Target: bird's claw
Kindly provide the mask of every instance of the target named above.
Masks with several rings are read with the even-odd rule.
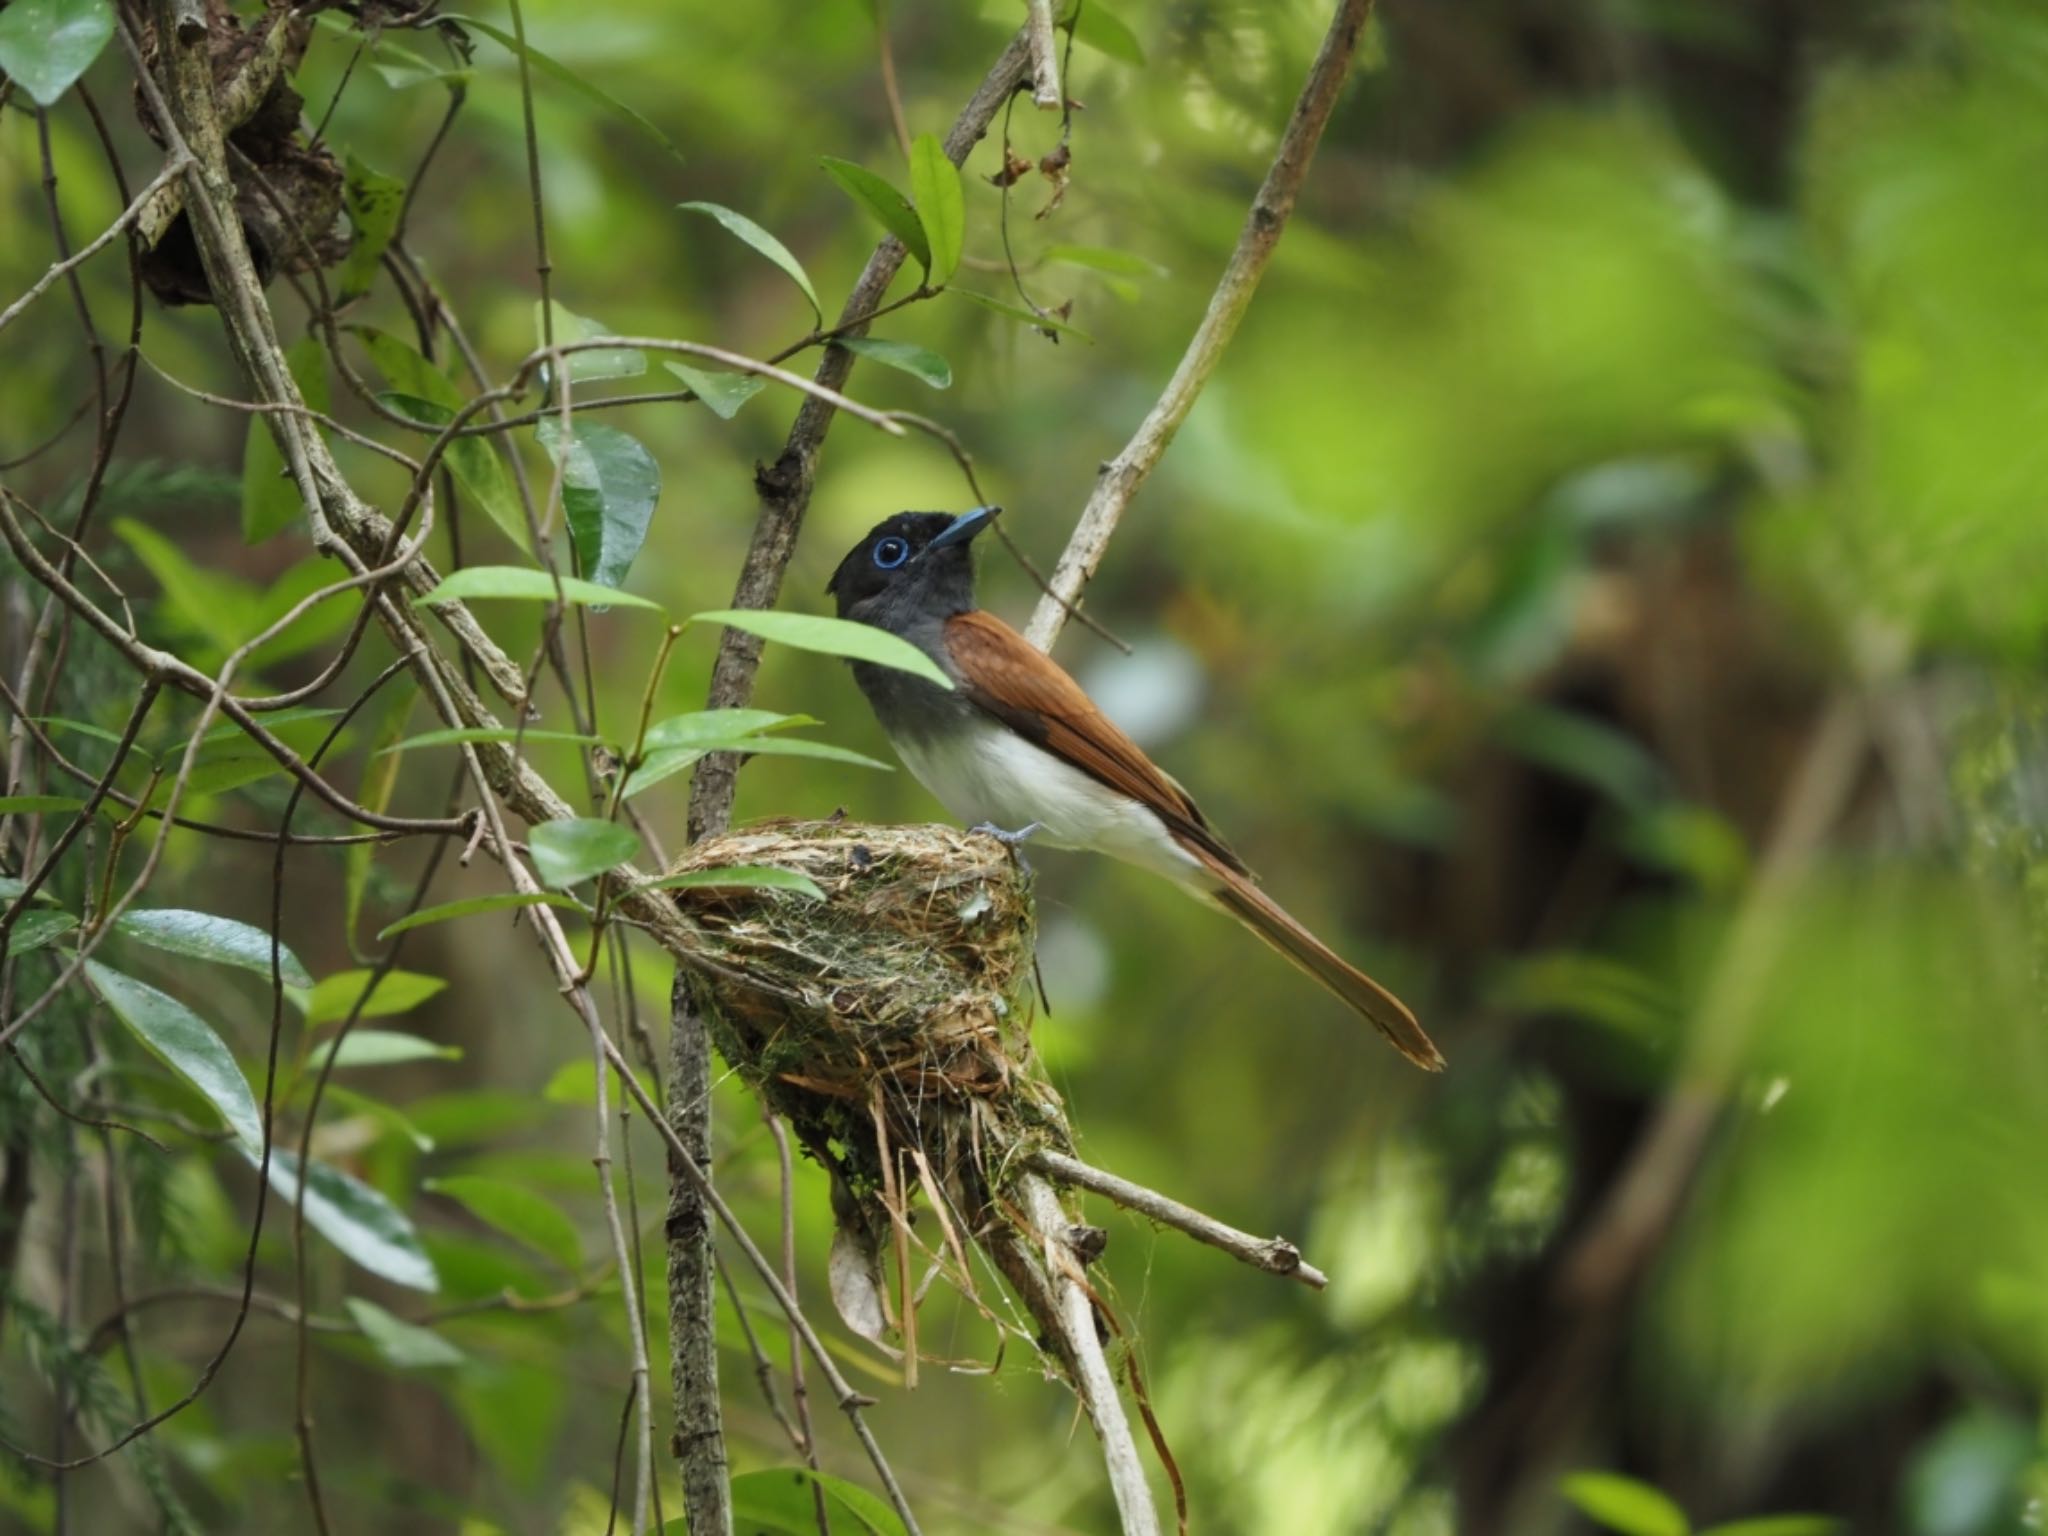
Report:
[[[1014,850],[1043,828],[1043,823],[1035,821],[1016,831],[1003,830],[987,820],[970,827],[970,833],[988,835]]]

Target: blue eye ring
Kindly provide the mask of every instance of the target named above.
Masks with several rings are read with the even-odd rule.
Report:
[[[890,536],[881,540],[875,545],[872,555],[875,566],[885,570],[892,570],[903,565],[910,555],[910,547],[907,541],[898,536]]]

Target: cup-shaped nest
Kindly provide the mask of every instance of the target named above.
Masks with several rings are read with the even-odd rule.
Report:
[[[690,886],[672,893],[693,935],[688,983],[721,1053],[792,1125],[805,1145],[862,1196],[895,1186],[886,1149],[924,1151],[931,1172],[953,1188],[986,1189],[991,1163],[1026,1143],[1065,1145],[1069,1139],[1056,1095],[1028,1069],[1034,927],[1029,874],[999,840],[936,826],[888,826],[831,821],[768,823],[695,845],[669,873],[766,866],[806,876],[822,896],[739,884]]]

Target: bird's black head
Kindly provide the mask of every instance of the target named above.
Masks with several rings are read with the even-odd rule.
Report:
[[[901,512],[876,525],[843,559],[826,588],[836,598],[839,616],[902,634],[923,622],[940,621],[975,607],[970,542],[995,518],[1000,508],[979,507],[958,516],[936,512]]]

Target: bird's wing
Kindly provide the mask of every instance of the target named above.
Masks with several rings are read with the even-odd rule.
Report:
[[[1035,744],[1116,791],[1136,799],[1157,814],[1170,832],[1235,874],[1249,874],[1242,862],[1209,826],[1193,799],[1100,710],[1068,673],[999,618],[976,609],[948,619],[944,635],[963,690],[969,700]]]

